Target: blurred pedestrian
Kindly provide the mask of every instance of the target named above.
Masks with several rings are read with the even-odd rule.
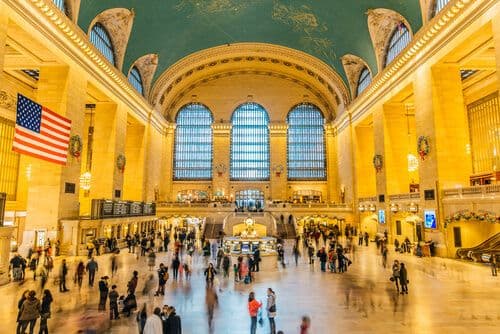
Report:
[[[120,319],[118,309],[118,301],[119,295],[117,291],[116,290],[117,286],[116,285],[112,285],[112,289],[109,293],[110,316],[110,320],[113,320]]]
[[[208,320],[209,332],[212,332],[213,328],[213,320],[214,312],[218,305],[218,296],[215,290],[213,287],[207,286],[206,291],[206,303]]]
[[[302,320],[300,327],[300,334],[309,334],[310,325],[311,323],[310,319],[308,316],[304,316],[303,315]]]
[[[266,308],[269,321],[270,329],[270,334],[276,334],[276,327],[275,323],[276,311],[276,296],[274,291],[270,288],[268,288],[267,291],[267,299]]]
[[[136,321],[137,319],[139,334],[143,334],[147,318],[146,303],[144,303],[142,308],[137,314]]]
[[[107,276],[103,276],[99,282],[99,288],[100,296],[98,310],[101,311],[105,311],[105,306],[108,295],[109,289],[107,279],[109,279],[109,277]]]
[[[407,270],[404,264],[404,263],[401,262],[400,265],[399,273],[399,277],[401,288],[401,294],[408,294],[408,285],[409,281],[408,279]]]
[[[69,291],[66,286],[66,279],[68,272],[68,267],[65,259],[63,259],[62,262],[60,270],[60,275],[59,280],[60,278],[59,286],[60,292],[65,292]]]
[[[83,280],[83,278],[85,271],[85,266],[83,262],[84,261],[80,261],[77,266],[76,270],[75,271],[75,281],[78,285],[79,289],[81,289]]]
[[[257,322],[257,318],[259,310],[262,305],[263,304],[259,302],[255,299],[255,295],[253,291],[249,293],[248,302],[248,309],[251,320],[250,334],[256,334]]]
[[[51,303],[53,302],[53,298],[51,293],[47,288],[45,291],[44,289],[41,305],[40,314],[41,318],[39,334],[48,334],[48,326],[47,322],[48,320],[51,316]]]
[[[95,274],[98,270],[98,263],[93,259],[95,258],[91,257],[86,266],[86,270],[88,273],[89,277],[89,286],[92,287],[93,287],[95,276]]]
[[[163,324],[161,318],[161,309],[157,306],[154,310],[153,314],[147,318],[144,328],[143,333],[146,334],[162,334],[164,333],[163,328]]]
[[[21,324],[20,332],[17,334],[24,333],[29,325],[29,333],[32,334],[34,333],[34,326],[35,328],[37,318],[40,316],[40,301],[36,297],[36,292],[32,289],[28,294],[28,298],[23,302],[20,311],[20,315],[19,319]]]

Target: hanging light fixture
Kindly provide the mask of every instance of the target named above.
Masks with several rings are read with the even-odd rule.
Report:
[[[407,128],[408,149],[407,160],[407,168],[408,172],[414,172],[419,169],[418,168],[419,163],[417,158],[415,155],[410,152],[411,142],[411,134],[409,124],[409,116],[413,114],[410,114],[410,110],[413,108],[412,106],[407,104],[406,107]]]
[[[95,104],[86,104],[85,107],[86,109],[90,109],[90,119],[87,138],[87,145],[86,166],[86,170],[80,177],[80,187],[84,192],[85,196],[88,196],[91,188],[91,183],[92,177],[91,173],[92,163],[92,153],[94,128],[93,119],[94,110],[96,106]]]

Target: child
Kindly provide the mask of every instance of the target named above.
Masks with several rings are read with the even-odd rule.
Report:
[[[236,282],[238,282],[238,275],[239,269],[238,271],[238,266],[235,262],[235,264],[233,264],[234,280]]]

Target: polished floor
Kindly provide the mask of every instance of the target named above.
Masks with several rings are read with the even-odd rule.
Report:
[[[389,261],[398,258],[407,265],[410,283],[408,295],[398,295],[389,279],[391,270],[383,268],[374,246],[356,248],[353,264],[345,274],[321,273],[318,263],[312,268],[303,257],[297,267],[289,256],[287,268],[274,271],[257,273],[254,284],[234,283],[232,277],[228,280],[220,279],[219,306],[215,313],[213,333],[222,334],[249,333],[250,322],[246,307],[246,299],[249,291],[255,291],[258,299],[265,301],[266,288],[272,287],[277,293],[277,328],[286,334],[299,333],[300,317],[308,314],[312,320],[311,334],[348,333],[437,333],[442,334],[479,333],[484,334],[500,332],[500,279],[491,276],[490,269],[486,266],[438,258],[417,258],[413,256],[389,253]],[[138,333],[135,316],[109,322],[107,313],[97,312],[98,287],[90,288],[85,283],[80,292],[71,280],[69,293],[59,293],[57,288],[50,280],[47,286],[53,291],[55,298],[52,317],[49,321],[49,333],[76,333],[82,330],[99,333]],[[203,272],[205,264],[203,257],[194,257],[195,270],[191,281],[169,282],[165,298],[138,295],[139,304],[147,301],[149,308],[166,304],[175,306],[182,319],[183,334],[201,334],[208,333]],[[23,284],[13,283],[0,287],[1,300],[0,313],[1,333],[15,333],[18,300],[22,291],[29,288],[41,289],[28,272],[28,280]],[[119,294],[126,293],[126,283],[134,269],[140,271],[138,291],[142,290],[149,272],[144,258],[137,259],[125,251],[119,255],[120,270],[110,281],[118,285]],[[110,275],[110,257],[106,255],[98,258],[100,269],[98,276]],[[168,253],[160,253],[156,264],[168,260]],[[266,321],[263,327],[258,328],[257,333],[269,333]],[[77,258],[68,258],[72,270],[76,265]]]

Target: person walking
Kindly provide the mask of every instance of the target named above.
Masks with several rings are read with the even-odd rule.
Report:
[[[209,263],[208,267],[205,269],[204,274],[206,281],[207,285],[209,286],[213,286],[213,284],[215,276],[217,273],[212,263]]]
[[[309,334],[309,330],[311,323],[311,321],[309,317],[308,316],[304,316],[303,315],[302,320],[300,327],[300,334]]]
[[[133,270],[133,275],[129,282],[127,284],[127,293],[135,295],[135,293],[138,283],[138,271]]]
[[[153,249],[150,249],[150,251],[148,255],[148,261],[147,261],[150,272],[151,271],[154,269],[155,265],[156,258],[156,254],[154,253]]]
[[[172,262],[173,277],[176,282],[178,280],[178,276],[180,264],[180,260],[178,255],[176,254],[173,259]]]
[[[143,334],[162,334],[164,333],[163,328],[163,323],[161,319],[161,309],[157,306],[154,310],[152,315],[148,317],[145,323]]]
[[[292,251],[295,261],[297,267],[298,265],[298,261],[300,254],[300,252],[298,247],[298,243],[296,243],[293,248],[293,251]]]
[[[17,304],[18,309],[17,320],[16,318],[17,324],[16,333],[22,333],[21,330],[21,324],[22,326],[20,319],[21,309],[22,305],[27,298],[30,291],[31,290],[25,290],[21,296],[20,300],[18,302],[18,306]]]
[[[257,301],[255,298],[255,296],[254,292],[250,292],[249,294],[248,301],[248,309],[251,320],[250,334],[256,334],[257,324],[257,318],[259,310],[262,305],[262,303]]]
[[[368,246],[369,238],[368,232],[365,232],[364,235],[365,246]]]
[[[491,254],[490,261],[492,276],[497,276],[497,263],[496,254]]]
[[[23,302],[20,309],[20,313],[19,320],[21,324],[18,334],[25,333],[29,324],[29,333],[33,334],[37,319],[40,315],[40,301],[36,297],[36,292],[33,290],[29,291],[27,299]]]
[[[387,266],[388,249],[386,245],[384,244],[382,247],[382,264],[385,269]]]
[[[391,281],[393,281],[395,283],[397,291],[399,294],[399,289],[400,271],[400,265],[398,260],[394,260],[394,262],[392,266],[392,274]]]
[[[267,299],[266,308],[269,321],[270,329],[270,334],[276,334],[276,327],[275,323],[276,311],[276,296],[274,291],[270,288],[268,288],[267,291]]]
[[[404,264],[404,263],[401,262],[400,265],[399,273],[399,277],[401,288],[401,294],[408,294],[408,284],[409,282],[406,268]]]
[[[53,298],[51,293],[50,290],[46,289],[45,291],[44,289],[41,305],[40,312],[41,320],[40,325],[39,334],[48,334],[48,326],[47,322],[48,320],[51,316],[51,303],[53,302]]]
[[[119,295],[117,291],[116,290],[117,286],[116,285],[112,285],[112,289],[109,293],[109,297],[110,315],[110,320],[115,320],[120,319],[118,309],[118,301]]]
[[[86,270],[88,274],[89,284],[90,287],[93,287],[95,278],[95,275],[98,270],[98,264],[95,260],[94,257],[91,257],[86,266]]]
[[[208,320],[209,332],[212,333],[213,329],[213,320],[214,312],[216,308],[218,305],[218,296],[214,288],[207,285],[206,290],[206,300],[207,314]]]
[[[224,256],[224,252],[222,248],[223,247],[219,247],[217,253],[216,269],[219,270],[222,263],[222,259]]]
[[[260,270],[260,264],[261,260],[260,251],[258,247],[254,252],[253,254],[254,264],[253,262],[254,270],[252,271],[259,272]],[[284,256],[283,252],[282,254],[282,258]]]
[[[321,271],[324,272],[326,271],[326,269],[327,255],[324,247],[322,247],[317,253],[317,257],[319,258]]]
[[[63,259],[62,262],[60,270],[60,281],[59,286],[60,292],[65,292],[69,291],[66,286],[66,279],[68,272],[68,267],[65,259]]]
[[[139,334],[143,334],[147,318],[146,303],[144,303],[142,309],[137,313],[136,320],[138,324],[138,328]]]
[[[100,296],[98,310],[101,311],[105,311],[105,306],[108,295],[109,289],[107,279],[109,279],[109,277],[107,276],[103,276],[99,282],[99,288]]]
[[[79,289],[81,290],[82,285],[83,281],[83,277],[85,272],[85,266],[83,262],[84,261],[80,261],[77,266],[77,267],[75,271],[75,281],[78,285]]]
[[[176,314],[176,311],[174,307],[170,306],[169,305],[168,312],[168,317],[166,321],[166,327],[164,331],[165,332],[169,334],[181,334],[182,332],[181,320],[180,316]]]
[[[158,270],[158,288],[155,294],[155,296],[160,296],[158,295],[164,296],[165,292],[165,285],[169,279],[168,268],[169,267],[165,267],[163,263],[160,263],[160,266]]]

